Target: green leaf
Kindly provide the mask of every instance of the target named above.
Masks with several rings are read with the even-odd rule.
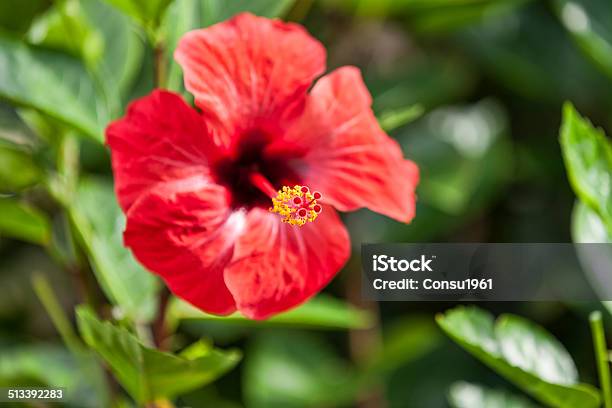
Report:
[[[599,407],[600,397],[597,389],[588,384],[578,383],[576,368],[572,359],[563,346],[552,336],[542,328],[520,317],[512,315],[503,315],[495,322],[491,314],[475,307],[464,307],[460,306],[437,316],[436,320],[443,331],[462,347],[491,368],[543,403],[554,407],[565,408],[578,407]]]
[[[571,34],[579,47],[593,62],[597,66],[608,76],[612,77],[612,10],[606,0],[592,0],[579,2],[570,0],[556,0],[553,2],[561,22]]]
[[[424,108],[420,105],[412,105],[401,109],[397,109],[383,112],[378,117],[379,125],[387,132],[388,132],[412,122],[420,117],[424,112]]]
[[[48,0],[30,0],[26,2],[22,0],[4,0],[0,2],[0,29],[6,30],[20,34],[25,33],[30,26],[31,22],[39,13],[43,12],[50,5]]]
[[[213,381],[233,368],[241,358],[237,351],[222,351],[200,342],[189,347],[178,356],[146,347],[133,335],[124,328],[115,326],[111,323],[98,320],[90,310],[84,307],[79,307],[76,312],[79,329],[85,342],[105,360],[117,379],[134,399],[140,403],[151,401],[160,398],[170,398],[195,389]]]
[[[345,406],[354,400],[359,389],[359,382],[354,371],[319,339],[304,333],[293,333],[275,332],[259,336],[246,354],[243,387],[246,402],[248,407],[284,407],[288,408],[330,406]]]
[[[128,15],[144,27],[148,29],[156,29],[159,25],[161,23],[162,17],[167,7],[171,4],[173,0],[104,0],[108,3],[116,7],[124,13]]]
[[[383,344],[379,353],[375,353],[367,363],[366,369],[370,372],[390,372],[408,364],[429,353],[439,345],[442,337],[429,316],[409,316],[411,317],[402,318],[386,326],[383,332]]]
[[[249,12],[253,14],[269,18],[280,17],[286,13],[296,0],[235,0],[231,1],[219,0],[204,0],[201,2],[202,18],[202,26],[205,27],[228,19],[241,12]]]
[[[110,406],[104,373],[93,355],[83,356],[75,356],[64,348],[49,344],[32,344],[32,345],[13,347],[4,347],[0,356],[0,386],[18,386],[22,387],[29,386],[62,387],[66,388],[66,398],[71,406],[90,407]]]
[[[93,68],[107,93],[117,99],[111,108],[113,116],[123,113],[121,102],[126,100],[136,78],[144,56],[144,44],[130,18],[126,16],[102,0],[89,0],[81,3],[83,11],[91,25],[98,31],[102,39],[103,50],[100,58]]]
[[[30,153],[20,149],[0,143],[0,192],[15,192],[31,186],[40,181],[42,175],[40,170],[34,162]]]
[[[492,389],[475,384],[464,382],[457,382],[451,386],[448,397],[450,405],[454,408],[472,408],[476,407],[499,408],[538,408],[533,404],[525,398],[510,393],[505,391]]]
[[[145,270],[135,259],[128,249],[124,247],[122,238],[125,222],[125,218],[116,201],[111,183],[100,179],[82,180],[78,188],[77,195],[69,210],[72,222],[92,264],[96,276],[101,287],[112,302],[120,307],[121,313],[136,322],[145,323],[152,319],[156,311],[157,300],[158,282],[154,275]]]
[[[91,27],[83,13],[80,2],[76,0],[66,0],[57,2],[43,14],[36,18],[29,30],[27,36],[28,41],[33,44],[42,46],[65,52],[80,58],[89,63],[95,61],[100,55],[102,51],[102,40],[98,32]]]
[[[183,301],[176,299],[172,301],[169,314],[173,319],[184,320],[206,320],[260,327],[298,327],[318,329],[362,329],[370,326],[372,320],[370,315],[365,311],[356,308],[341,301],[325,295],[319,295],[303,305],[289,311],[281,313],[263,321],[255,321],[247,318],[238,313],[227,316],[218,316],[205,313]]]
[[[34,108],[80,131],[101,142],[103,130],[108,121],[108,110],[104,98],[97,94],[94,84],[81,62],[74,58],[57,52],[30,47],[16,41],[0,36],[0,97],[19,105]]]
[[[602,130],[596,128],[579,114],[570,103],[565,103],[563,111],[563,121],[560,132],[560,141],[569,180],[577,196],[600,216],[607,228],[608,232],[612,234],[612,145]]]
[[[612,243],[612,234],[609,234],[600,216],[596,213],[588,206],[579,200],[577,200],[574,205],[572,216],[572,241],[578,243]]]
[[[50,224],[46,216],[37,210],[25,204],[10,198],[0,198],[0,236],[7,236],[12,238],[21,239],[30,242],[43,245],[49,241],[51,234],[51,229]]]

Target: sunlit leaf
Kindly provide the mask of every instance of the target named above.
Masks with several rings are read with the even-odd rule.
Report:
[[[220,316],[208,314],[199,310],[183,301],[174,299],[171,305],[170,314],[174,319],[183,320],[206,320],[257,327],[298,327],[318,329],[346,329],[367,328],[371,323],[371,316],[366,312],[341,301],[325,295],[319,295],[303,305],[289,311],[281,313],[263,321],[255,321],[247,318],[238,313],[227,316]]]
[[[512,315],[503,315],[496,322],[489,313],[475,307],[458,307],[437,316],[436,320],[445,333],[466,350],[501,375],[543,403],[557,408],[585,407],[599,407],[600,397],[598,390],[592,386],[578,382],[576,367],[571,357],[563,346],[551,335],[542,328],[523,318]]]
[[[94,83],[81,62],[76,59],[60,53],[30,47],[8,38],[0,37],[0,97],[19,105],[34,108],[80,131],[96,140],[101,141],[104,126],[108,123],[108,111],[104,97],[96,93]]]
[[[77,197],[70,210],[72,221],[84,245],[98,281],[105,293],[113,303],[119,306],[121,311],[129,318],[142,322],[147,322],[152,318],[156,310],[158,285],[157,279],[137,262],[130,252],[123,244],[122,234],[124,227],[125,219],[116,201],[111,183],[100,179],[82,180],[77,192]]]
[[[477,407],[500,408],[538,408],[533,404],[525,398],[510,393],[505,391],[484,387],[479,385],[465,382],[457,382],[452,385],[449,391],[449,402],[453,408],[472,408]]]
[[[177,355],[159,351],[145,346],[132,334],[124,328],[116,326],[111,323],[99,321],[89,309],[81,307],[76,310],[79,329],[85,342],[104,359],[118,380],[135,400],[142,403],[161,398],[170,398],[195,389],[213,381],[233,368],[241,358],[237,351],[221,351],[201,342],[196,343]]]
[[[608,232],[612,234],[612,144],[606,137],[602,130],[594,127],[588,120],[581,117],[571,104],[567,103],[564,107],[563,114],[563,121],[560,133],[560,140],[569,180],[578,197],[598,214],[607,228]]]
[[[19,239],[38,244],[45,244],[50,240],[51,229],[49,221],[45,215],[32,207],[11,198],[0,198],[0,236],[5,236]]]
[[[43,14],[37,17],[28,32],[27,38],[30,43],[69,53],[84,60],[86,62],[93,62],[99,57],[102,51],[103,44],[99,33],[89,24],[78,0],[64,0],[56,3]]]

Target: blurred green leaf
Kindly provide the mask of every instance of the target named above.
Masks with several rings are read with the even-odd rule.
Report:
[[[57,2],[43,14],[36,18],[29,30],[27,36],[28,41],[33,44],[42,46],[65,52],[82,59],[88,63],[95,61],[101,54],[103,45],[102,40],[98,32],[91,27],[84,14],[79,0],[64,0]]]
[[[42,172],[34,162],[31,155],[27,152],[0,143],[0,192],[15,192],[31,186],[39,182],[42,176]]]
[[[612,10],[608,1],[604,0],[584,0],[580,1],[564,0],[556,0],[552,3],[555,5],[557,13],[562,23],[565,27],[572,35],[575,41],[584,53],[606,74],[612,77]]]
[[[202,26],[205,27],[228,19],[241,12],[249,12],[261,16],[271,18],[278,17],[284,15],[295,2],[297,0],[235,0],[231,1],[219,0],[201,0]]]
[[[0,28],[12,32],[19,34],[25,33],[30,26],[33,19],[40,13],[44,12],[45,9],[49,7],[50,3],[48,0],[29,0],[24,2],[23,0],[4,0],[0,2]]]
[[[121,11],[134,19],[140,24],[147,29],[156,29],[160,24],[162,20],[162,17],[167,7],[171,4],[173,0],[105,0],[105,1],[121,10]]]
[[[578,197],[599,215],[606,226],[609,233],[612,234],[612,177],[612,145],[601,129],[596,129],[588,120],[581,117],[571,104],[565,103],[563,111],[563,121],[560,132],[560,141],[569,180]]]
[[[97,73],[97,78],[101,83],[106,95],[106,100],[111,102],[111,113],[113,117],[123,113],[122,102],[126,101],[144,57],[144,43],[130,18],[126,16],[102,0],[88,0],[81,3],[83,11],[91,25],[100,35],[102,42],[102,49],[101,57],[92,68]]]
[[[74,356],[64,348],[48,344],[32,344],[23,346],[3,348],[0,354],[0,386],[31,386],[62,387],[66,388],[66,399],[71,405],[83,407],[90,407],[111,406],[108,397],[104,373],[91,354],[88,358]]]
[[[566,99],[595,106],[603,104],[609,105],[612,99],[608,91],[611,81],[585,60],[543,2],[531,2],[527,6],[495,18],[485,18],[478,24],[461,31],[459,35],[459,41],[466,53],[481,63],[487,75],[503,85],[511,92],[524,98],[541,102],[558,103]]]
[[[137,322],[146,323],[152,319],[156,311],[157,300],[158,282],[154,275],[145,270],[135,259],[127,248],[123,246],[122,234],[125,223],[125,219],[116,201],[111,183],[100,179],[82,180],[78,188],[77,195],[69,210],[72,221],[85,248],[92,265],[95,274],[101,287],[112,302],[120,307],[120,311],[127,317]]]
[[[249,319],[237,313],[227,316],[218,316],[205,313],[185,302],[174,298],[170,307],[169,315],[174,319],[183,320],[193,320],[191,319],[217,321],[257,327],[298,327],[318,329],[361,329],[369,327],[371,323],[371,316],[366,312],[339,300],[325,295],[319,295],[303,305],[289,311],[281,313],[263,321],[257,321]]]
[[[597,389],[588,384],[578,383],[577,372],[574,362],[563,346],[551,335],[542,328],[523,318],[512,315],[503,315],[495,322],[491,314],[475,307],[464,307],[460,306],[437,316],[436,320],[445,333],[470,353],[494,370],[543,403],[556,407],[598,407],[600,403],[600,396]]]
[[[217,379],[235,366],[241,358],[237,351],[222,351],[200,342],[194,344],[178,355],[162,352],[145,346],[133,335],[124,328],[115,326],[111,323],[98,320],[90,310],[80,306],[77,310],[78,326],[84,341],[105,360],[118,380],[135,400],[141,403],[152,401],[159,398],[170,398],[200,387]]]
[[[37,210],[29,206],[14,199],[8,198],[0,198],[0,236],[6,236],[19,239],[38,244],[44,245],[49,241],[51,232],[50,224],[46,216]]]
[[[301,333],[274,332],[259,336],[246,354],[244,373],[243,390],[247,406],[252,407],[283,407],[288,408],[347,405],[356,398],[356,393],[360,391],[356,373],[317,338]]]
[[[366,369],[370,371],[382,372],[390,372],[415,360],[427,354],[439,346],[441,338],[438,330],[432,320],[430,316],[410,316],[395,321],[385,327],[383,334],[383,343],[380,353],[374,354],[368,363]]]
[[[536,408],[537,406],[533,404],[525,398],[510,393],[505,391],[487,388],[480,385],[464,382],[457,382],[452,385],[449,391],[449,402],[453,408],[472,408],[476,407],[499,408]]]
[[[0,97],[19,105],[34,108],[62,122],[71,126],[98,141],[102,140],[102,130],[108,121],[108,113],[106,103],[103,97],[97,94],[94,84],[84,67],[78,60],[60,53],[30,47],[10,39],[0,36]]]
[[[424,108],[420,105],[412,105],[401,109],[397,109],[384,112],[377,116],[379,123],[383,130],[388,132],[412,122],[420,117],[424,112]]]

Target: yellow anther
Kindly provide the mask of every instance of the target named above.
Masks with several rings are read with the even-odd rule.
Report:
[[[283,222],[293,225],[302,226],[308,222],[313,222],[322,211],[322,206],[316,202],[322,195],[318,192],[312,192],[305,186],[297,185],[293,187],[284,186],[272,200],[273,206],[268,211],[281,215]]]

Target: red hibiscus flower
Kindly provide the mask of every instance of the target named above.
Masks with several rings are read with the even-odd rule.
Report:
[[[130,104],[126,116],[108,126],[106,136],[111,150],[117,197],[127,217],[125,243],[143,265],[163,278],[173,293],[208,313],[225,314],[238,310],[250,318],[262,319],[302,303],[324,287],[343,266],[350,254],[349,236],[336,211],[351,211],[363,206],[406,223],[413,218],[418,170],[414,163],[403,158],[399,146],[381,130],[371,110],[371,98],[356,67],[342,67],[310,84],[325,71],[325,49],[300,26],[258,17],[243,13],[228,21],[184,35],[174,56],[183,69],[186,87],[194,96],[199,112],[186,104],[178,94],[159,90]]]

